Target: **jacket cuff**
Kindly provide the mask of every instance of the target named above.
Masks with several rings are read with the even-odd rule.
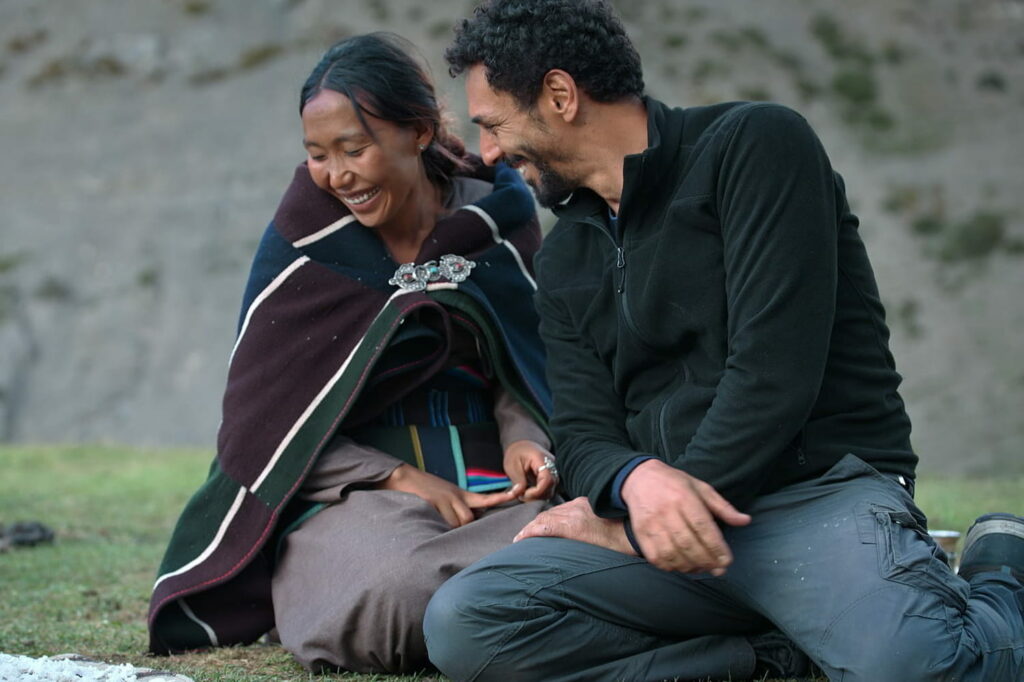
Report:
[[[639,452],[618,448],[603,452],[592,450],[586,462],[588,467],[587,473],[579,472],[575,470],[573,461],[563,455],[561,459],[565,464],[563,479],[566,491],[571,497],[586,495],[589,499],[594,512],[602,518],[623,519],[628,513],[624,505],[613,503],[612,495],[619,472],[633,464],[633,468],[645,459],[658,458],[652,453]],[[591,484],[584,487],[580,486],[580,477]]]
[[[624,511],[628,510],[627,506],[621,496],[621,489],[626,479],[639,464],[643,462],[655,458],[650,455],[641,455],[634,458],[628,462],[620,469],[612,483],[610,494],[610,501],[612,506],[617,509]],[[627,530],[627,536],[631,535],[631,530]]]
[[[625,534],[631,546],[638,556],[642,558],[645,558],[643,553],[635,537],[629,517],[624,518],[624,528]]]

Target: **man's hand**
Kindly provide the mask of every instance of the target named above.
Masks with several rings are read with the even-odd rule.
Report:
[[[622,520],[611,520],[598,517],[593,511],[586,497],[580,497],[571,501],[554,507],[538,515],[520,531],[513,541],[515,542],[530,537],[562,537],[600,546],[629,555],[636,555],[626,536]]]
[[[733,526],[742,526],[750,523],[751,517],[738,511],[708,484],[656,459],[641,462],[626,478],[621,489],[621,497],[627,506],[635,537],[646,559],[660,569],[688,573],[707,572],[720,576],[732,561],[732,555],[716,523],[716,519]]]
[[[415,494],[432,505],[453,528],[462,526],[475,520],[474,509],[486,509],[515,500],[522,491],[521,487],[515,486],[503,492],[486,494],[469,492],[435,475],[427,473],[407,464],[402,464],[386,479],[376,484],[375,489],[393,490]]]
[[[503,462],[504,471],[519,491],[521,502],[548,499],[553,495],[558,481],[556,470],[549,466],[545,466],[546,462],[554,462],[553,456],[538,444],[529,440],[519,440],[510,444],[505,450]]]

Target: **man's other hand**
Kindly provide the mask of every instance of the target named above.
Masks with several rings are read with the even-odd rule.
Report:
[[[750,523],[751,517],[738,511],[708,484],[657,459],[641,462],[627,477],[621,487],[621,497],[627,505],[634,535],[646,559],[660,569],[688,573],[710,572],[718,577],[723,574],[733,558],[715,519],[733,526],[742,526]]]

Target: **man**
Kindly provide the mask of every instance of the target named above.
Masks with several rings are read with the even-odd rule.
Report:
[[[564,489],[578,498],[539,517],[519,534],[518,542],[471,567],[445,584],[430,603],[425,626],[430,659],[452,679],[548,680],[746,678],[755,674],[757,633],[779,628],[833,680],[882,682],[936,680],[1024,680],[1024,519],[1007,514],[981,517],[967,538],[960,577],[951,572],[925,530],[925,517],[912,502],[915,456],[875,280],[839,177],[805,119],[785,107],[757,102],[674,110],[644,95],[639,57],[608,5],[595,0],[490,0],[459,26],[447,56],[453,75],[465,72],[470,115],[481,128],[481,152],[486,162],[516,166],[559,219],[538,257],[538,305],[554,395],[553,432]]]

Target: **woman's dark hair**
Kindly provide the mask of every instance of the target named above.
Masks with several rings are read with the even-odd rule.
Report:
[[[613,9],[604,0],[488,0],[474,10],[474,16],[456,25],[454,41],[445,53],[451,76],[456,76],[475,64],[484,64],[488,82],[495,90],[509,92],[521,110],[532,110],[540,94],[545,74],[552,69],[566,70],[589,97],[600,102],[612,102],[643,95],[644,87],[640,58]]]
[[[433,130],[432,141],[422,155],[427,176],[437,187],[450,188],[453,175],[469,167],[465,146],[459,138],[448,131],[432,83],[425,70],[411,56],[413,49],[409,42],[392,33],[379,32],[343,39],[328,49],[305,82],[300,95],[300,115],[308,102],[323,90],[335,91],[349,98],[365,130],[372,136],[365,114],[404,127]]]

